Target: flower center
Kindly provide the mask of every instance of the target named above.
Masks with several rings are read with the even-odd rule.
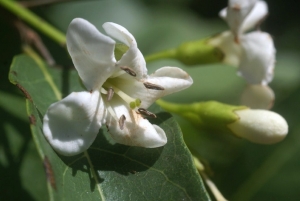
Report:
[[[112,103],[113,105],[112,100],[117,96],[128,105],[130,109],[134,109],[140,107],[142,101],[138,98],[134,98],[129,95],[124,91],[126,90],[119,89],[123,86],[132,84],[132,80],[130,79],[134,79],[133,83],[134,82],[136,81],[134,78],[136,75],[134,71],[131,68],[127,67],[119,67],[121,68],[105,81],[100,90],[101,94],[102,94],[102,98],[105,103],[106,107],[108,111],[115,120],[119,122],[121,130],[122,129],[123,129],[126,117],[123,115],[120,117],[117,116],[113,109],[111,105]],[[129,78],[124,79],[119,76],[126,76],[126,73],[129,74]]]
[[[116,94],[124,101],[129,105],[131,109],[135,109],[135,108],[140,106],[141,104],[141,100],[139,98],[135,99],[130,96],[110,82],[111,81],[106,81],[103,85],[104,88],[101,88],[104,90],[104,94],[107,94],[107,101],[110,101],[114,95],[115,94]]]
[[[131,97],[126,91],[134,90],[135,86],[141,85],[141,83],[135,79],[136,75],[135,71],[129,67],[125,66],[120,66],[120,70],[116,72],[105,81],[100,90],[102,94],[103,100],[105,104],[108,111],[111,115],[119,124],[120,129],[123,130],[125,123],[126,117],[123,113],[119,118],[116,114],[110,104],[116,104],[116,102],[111,100],[117,95],[123,101],[127,104],[131,110],[135,110],[137,114],[139,114],[145,118],[149,117],[152,118],[156,118],[156,115],[150,112],[143,108],[140,108],[141,104],[141,99]],[[148,82],[142,82],[145,88],[145,89],[158,90],[164,90],[164,87],[159,85]],[[132,84],[132,89],[127,87]],[[119,88],[125,89],[123,90]]]

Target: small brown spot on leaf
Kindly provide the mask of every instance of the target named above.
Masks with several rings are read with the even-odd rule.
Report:
[[[32,113],[29,117],[30,124],[35,125],[36,123],[36,119],[34,115]]]
[[[43,163],[46,174],[47,180],[50,184],[52,188],[56,190],[56,187],[55,178],[51,164],[47,156],[45,156],[44,159]]]
[[[25,97],[27,99],[31,101],[32,101],[32,99],[30,95],[25,89],[24,87],[17,83],[16,86],[21,90]]]
[[[17,72],[16,71],[12,71],[9,73],[11,73],[16,76],[17,76]]]

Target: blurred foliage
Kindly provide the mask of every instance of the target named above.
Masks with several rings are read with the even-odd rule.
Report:
[[[186,141],[191,149],[205,164],[210,176],[228,200],[244,201],[249,200],[261,201],[270,200],[297,200],[299,196],[298,188],[300,182],[298,178],[300,166],[298,156],[300,152],[300,128],[298,123],[300,108],[300,94],[299,21],[298,2],[292,1],[268,0],[270,14],[261,28],[274,36],[277,51],[277,64],[275,70],[275,77],[271,85],[275,92],[276,96],[274,111],[285,117],[290,127],[288,137],[282,142],[275,145],[258,145],[218,133],[206,133],[195,129],[187,122],[178,118]],[[108,20],[123,25],[136,37],[141,52],[145,55],[158,51],[175,47],[185,41],[196,40],[227,29],[226,24],[217,16],[220,9],[227,5],[225,0],[219,1],[176,0],[150,1],[146,0],[140,1],[104,0],[100,1],[77,1],[36,7],[31,9],[65,33],[71,20],[76,17],[85,18],[102,30],[101,25]],[[22,94],[16,87],[9,83],[7,78],[11,62],[14,55],[21,53],[21,42],[19,34],[13,24],[14,16],[0,7],[0,54],[0,178],[0,200],[48,200],[46,181],[42,163],[36,151],[30,132],[28,119],[25,108],[25,102]],[[245,84],[241,78],[236,76],[235,69],[221,64],[215,65],[196,66],[192,68],[188,68],[182,64],[172,60],[165,60],[149,63],[148,66],[150,73],[162,66],[178,66],[189,72],[194,80],[194,85],[185,91],[166,97],[169,101],[189,103],[194,101],[215,100],[236,105]],[[72,64],[65,50],[41,34],[43,41],[59,65],[70,67]]]

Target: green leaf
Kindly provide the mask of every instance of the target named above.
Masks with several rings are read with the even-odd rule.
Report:
[[[63,157],[55,153],[44,137],[42,131],[42,118],[50,104],[60,99],[61,94],[67,95],[71,91],[80,91],[84,90],[80,84],[76,71],[56,68],[49,68],[34,54],[30,54],[31,56],[24,55],[16,56],[13,61],[9,76],[11,82],[19,87],[26,97],[27,112],[30,119],[30,125],[33,138],[40,156],[43,160],[48,182],[49,200],[209,200],[209,197],[204,187],[201,179],[193,164],[193,160],[189,151],[184,143],[180,129],[175,121],[169,113],[162,112],[158,106],[153,106],[149,109],[157,114],[157,118],[151,122],[158,125],[165,130],[168,138],[168,142],[164,147],[153,149],[149,149],[137,147],[132,147],[116,144],[112,145],[107,138],[108,134],[105,128],[101,129],[97,138],[93,144],[85,153],[72,157]]]
[[[28,119],[26,113],[24,98],[6,92],[0,91],[0,143],[0,189],[0,200],[43,200],[47,199],[46,177],[43,170],[41,161],[38,155],[34,144],[31,138],[28,123]],[[38,183],[41,185],[31,185],[34,183]]]

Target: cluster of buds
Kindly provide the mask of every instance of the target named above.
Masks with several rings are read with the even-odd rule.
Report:
[[[258,30],[250,31],[257,27],[268,14],[268,7],[266,2],[257,0],[229,0],[228,6],[220,11],[219,16],[226,21],[230,29],[210,39],[208,43],[222,50],[224,54],[223,62],[237,67],[238,75],[244,78],[247,83],[247,86],[244,91],[241,98],[241,103],[252,108],[261,109],[269,109],[272,107],[274,99],[274,94],[271,88],[267,85],[272,81],[275,62],[275,49],[272,37],[268,33]]]

